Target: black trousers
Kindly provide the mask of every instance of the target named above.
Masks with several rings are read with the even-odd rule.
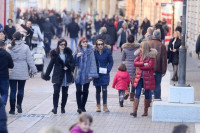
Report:
[[[60,92],[61,88],[62,88],[62,97],[61,108],[65,108],[66,102],[67,104],[68,92],[68,86],[64,87],[65,86],[60,87],[62,86],[59,84],[55,84],[53,85],[54,87],[53,102],[54,109],[55,108],[59,107],[58,106]]]
[[[87,100],[89,92],[89,87],[90,83],[87,83],[83,85],[79,84],[76,84],[76,97],[78,109],[85,109],[85,107]]]
[[[96,98],[97,104],[100,104],[100,100],[102,99],[100,97],[101,93],[101,89],[102,91],[103,104],[107,104],[107,86],[96,86]]]

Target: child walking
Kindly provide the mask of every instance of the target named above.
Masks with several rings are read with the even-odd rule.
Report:
[[[118,68],[118,72],[116,74],[114,78],[112,87],[117,89],[119,92],[119,101],[120,107],[123,107],[124,98],[125,92],[125,90],[128,90],[128,85],[130,84],[131,80],[128,72],[127,71],[126,65],[124,64],[120,64]]]

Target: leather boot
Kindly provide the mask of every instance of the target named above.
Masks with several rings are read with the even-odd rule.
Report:
[[[134,99],[135,93],[130,93],[130,101],[134,101]]]
[[[124,100],[127,100],[129,96],[130,90],[130,88],[127,89],[129,90],[125,90],[125,93]]]
[[[52,110],[53,113],[56,114],[57,114],[57,107],[54,107]]]
[[[88,93],[90,92],[87,91],[83,92],[82,102],[81,106],[83,107],[81,108],[82,112],[86,112],[85,106],[88,98]]]
[[[14,99],[10,99],[10,109],[9,114],[13,114],[14,116],[15,112],[15,104],[16,100]]]
[[[150,100],[149,99],[145,99],[144,102],[144,114],[143,112],[142,116],[148,116],[148,110],[150,102]]]
[[[64,112],[65,114],[65,107],[67,102],[68,94],[65,95],[67,96],[62,96],[61,110],[62,115]]]
[[[97,107],[96,112],[101,112],[101,105],[99,104],[97,104]]]
[[[104,104],[103,107],[103,111],[106,112],[110,112],[108,108],[107,109],[107,104]]]
[[[18,113],[22,113],[22,105],[21,107],[23,99],[23,95],[17,95],[17,107]]]
[[[81,96],[82,98],[82,92],[81,91],[77,91],[76,93],[76,97],[78,109],[77,111],[80,115],[82,113],[81,106],[82,100]]]
[[[134,100],[133,107],[133,113],[129,114],[135,117],[137,117],[137,112],[139,104],[139,99],[135,98]]]

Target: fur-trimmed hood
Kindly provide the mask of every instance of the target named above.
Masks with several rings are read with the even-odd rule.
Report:
[[[57,50],[58,49],[55,49],[51,51],[50,54],[51,58],[53,58],[59,56],[59,54]],[[72,50],[70,48],[66,47],[64,51],[64,54],[68,54],[72,55]]]
[[[156,58],[156,57],[158,53],[156,49],[152,48],[151,47],[149,54],[149,58]],[[134,55],[137,56],[140,54],[141,54],[141,53],[140,49],[136,50],[134,53]]]
[[[132,49],[139,48],[141,46],[139,44],[135,43],[126,43],[122,45],[123,50],[124,49],[127,48],[128,49]]]

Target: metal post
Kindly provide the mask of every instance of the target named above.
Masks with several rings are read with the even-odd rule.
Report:
[[[181,41],[182,45],[180,49],[179,50],[179,80],[177,85],[175,86],[183,87],[187,87],[186,82],[186,60],[187,50],[185,46],[186,29],[186,14],[187,0],[183,0],[183,15],[182,19],[183,17],[182,22],[182,39]]]

